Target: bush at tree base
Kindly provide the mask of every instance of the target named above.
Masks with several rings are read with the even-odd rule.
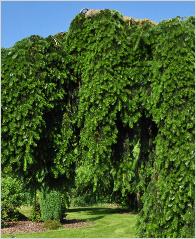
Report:
[[[41,191],[40,202],[41,214],[41,218],[43,221],[52,220],[62,220],[65,213],[65,206],[63,198],[63,193],[62,193],[58,190],[52,189],[53,190],[49,189]]]
[[[53,184],[64,182],[68,191],[76,172],[77,180],[85,185],[93,182],[94,192],[98,188],[110,188],[111,178],[113,191],[120,191],[123,197],[127,198],[132,194],[137,206],[141,207],[139,223],[139,235],[143,237],[194,237],[194,47],[194,17],[182,19],[178,17],[155,25],[149,21],[130,21],[128,25],[117,11],[104,10],[94,15],[79,14],[73,21],[67,34],[54,36],[46,40],[38,37],[24,40],[18,43],[11,49],[7,49],[2,55],[2,101],[3,121],[2,134],[2,160],[3,166],[10,165],[16,173],[21,173],[29,182],[40,186],[44,183],[52,188]],[[34,89],[33,99],[31,93]]]

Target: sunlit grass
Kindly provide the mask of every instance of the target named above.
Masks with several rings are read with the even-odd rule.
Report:
[[[7,235],[3,235],[3,237],[33,238],[82,238],[80,237],[87,238],[96,238],[94,237],[111,238],[127,237],[131,238],[136,237],[136,226],[135,228],[136,223],[137,215],[126,211],[125,209],[116,208],[111,206],[112,207],[106,207],[106,205],[103,207],[91,207],[73,208],[68,210],[67,214],[67,219],[79,219],[88,223],[82,227],[78,228],[61,228],[57,230],[53,230],[39,233],[28,233]],[[30,214],[29,208],[21,208],[23,212],[26,216]]]

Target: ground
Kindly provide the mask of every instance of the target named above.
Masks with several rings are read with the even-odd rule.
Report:
[[[90,207],[72,208],[68,210],[67,215],[67,223],[63,224],[62,227],[57,230],[51,230],[43,231],[42,225],[38,225],[38,232],[25,233],[19,234],[16,232],[12,232],[8,234],[6,231],[2,233],[2,237],[35,238],[77,238],[81,237],[86,238],[93,238],[97,237],[102,238],[120,238],[124,237],[128,238],[132,238],[136,237],[136,224],[137,214],[131,213],[124,209],[112,206],[103,205],[100,207]],[[28,209],[23,207],[24,214],[28,217]],[[22,229],[20,226],[20,232]],[[32,229],[34,228],[32,224]]]

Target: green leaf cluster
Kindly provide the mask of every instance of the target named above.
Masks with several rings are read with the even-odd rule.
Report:
[[[32,36],[16,43],[12,48],[7,49],[3,49],[2,54],[2,160],[3,170],[8,169],[25,178],[27,184],[31,187],[40,187],[45,183],[51,185],[50,178],[56,179],[55,171],[61,171],[56,168],[54,163],[59,153],[59,147],[62,134],[61,130],[62,126],[63,113],[65,109],[66,102],[70,100],[71,92],[68,93],[69,85],[72,77],[68,77],[68,59],[64,50],[63,41],[66,37],[66,34],[63,35],[51,36],[45,39],[38,36]]]

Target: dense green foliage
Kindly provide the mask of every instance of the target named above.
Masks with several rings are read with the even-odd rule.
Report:
[[[45,185],[51,187],[61,184],[67,191],[75,179],[78,188],[104,194],[116,194],[133,209],[140,209],[139,230],[139,235],[146,237],[190,237],[194,235],[194,17],[185,19],[177,18],[162,22],[156,25],[149,21],[132,21],[129,25],[118,12],[107,10],[103,10],[90,15],[80,14],[73,20],[68,33],[45,39],[35,36],[19,42],[11,49],[3,50],[2,79],[2,108],[3,114],[2,141],[2,161],[4,168],[11,168],[15,173],[20,174],[32,185],[37,187]]]
[[[58,145],[62,143],[58,139],[61,135],[62,113],[65,106],[65,94],[68,98],[69,93],[66,93],[67,70],[65,61],[66,57],[62,46],[56,44],[52,36],[45,39],[38,36],[31,36],[30,38],[20,41],[12,48],[4,50],[2,55],[2,111],[3,115],[2,122],[2,158],[3,170],[8,165],[12,171],[24,177],[26,181],[30,186],[48,184],[53,184],[55,180],[50,180],[57,177],[58,170],[54,162],[59,152]]]
[[[153,29],[150,33],[152,52],[153,57],[150,75],[151,83],[151,95],[150,93],[148,108],[152,115],[159,129],[155,141],[156,147],[155,151],[154,164],[151,181],[148,185],[143,198],[144,205],[141,214],[140,228],[141,232],[150,237],[154,236],[159,237],[192,237],[194,234],[194,114],[194,40],[194,19],[190,18],[185,21],[178,18],[160,23],[157,28]]]
[[[16,220],[17,219],[21,219],[20,214],[17,209],[17,207],[20,207],[23,203],[25,199],[26,196],[24,192],[24,188],[22,183],[19,179],[8,176],[4,176],[2,179],[1,184],[1,216],[2,224],[3,226],[6,221]]]
[[[138,24],[127,26],[118,14],[106,11],[89,18],[80,15],[73,21],[68,38],[71,53],[78,54],[76,65],[77,72],[82,80],[79,92],[78,123],[81,129],[80,140],[81,165],[77,170],[77,174],[83,183],[94,182],[95,189],[108,185],[109,179],[113,176],[115,190],[121,189],[122,196],[126,195],[132,203],[142,195],[142,206],[140,226],[140,236],[156,237],[188,237],[193,235],[194,223],[194,93],[194,18],[183,20],[179,18],[163,22],[156,26],[147,22],[142,25]]]
[[[66,187],[72,179],[72,172],[73,162],[67,161],[63,167],[58,167],[58,158],[61,153],[65,143],[61,138],[64,137],[62,127],[66,104],[65,102],[70,100],[71,93],[67,90],[69,80],[65,61],[66,55],[61,44],[59,39],[63,38],[65,34],[54,37],[50,36],[46,39],[36,36],[32,36],[17,43],[11,49],[3,49],[2,54],[2,145],[2,161],[3,171],[12,173],[21,176],[28,187],[35,191],[40,188],[47,187],[52,187],[56,185]],[[64,173],[62,181],[62,172]]]

